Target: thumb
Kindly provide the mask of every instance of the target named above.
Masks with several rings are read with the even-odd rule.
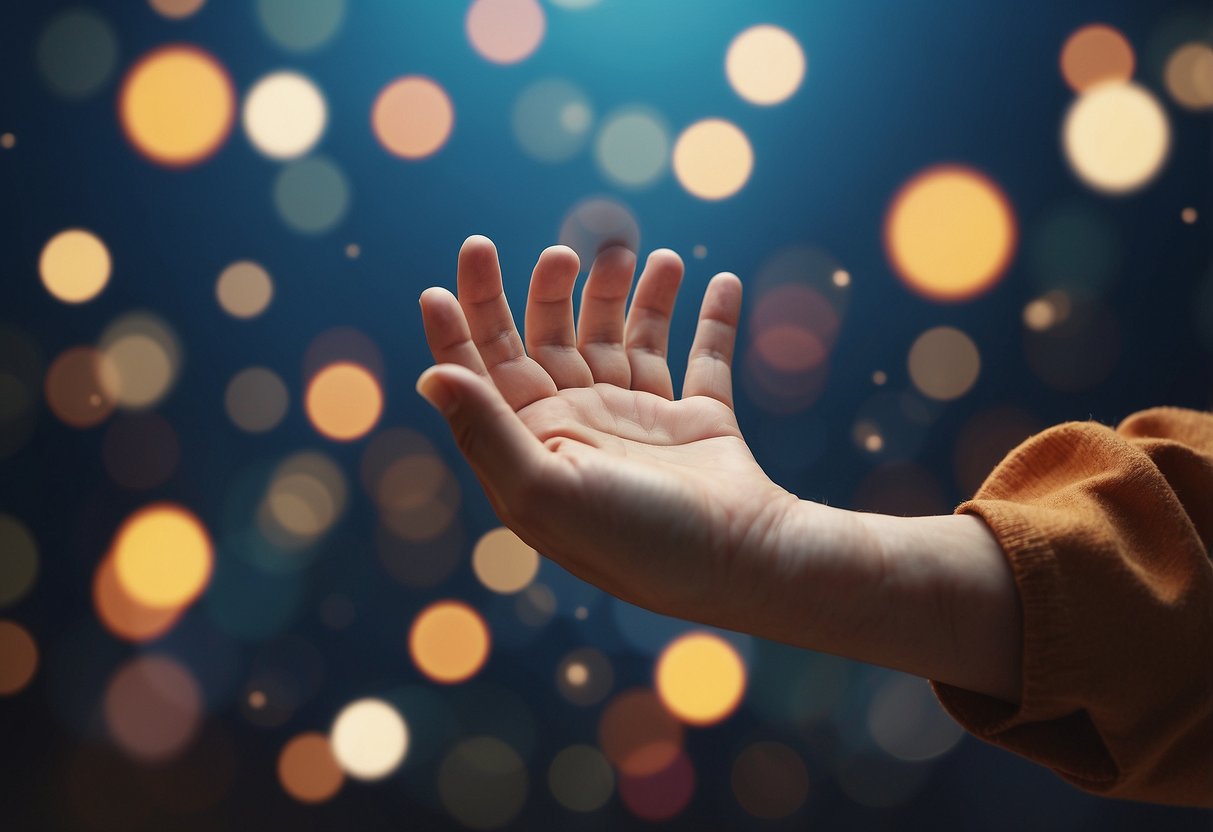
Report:
[[[547,452],[538,439],[523,423],[490,380],[460,365],[442,364],[426,369],[417,381],[417,391],[444,416],[461,451],[484,483],[508,502],[520,484],[542,464]]]

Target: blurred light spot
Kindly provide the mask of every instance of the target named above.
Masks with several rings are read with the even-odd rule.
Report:
[[[243,126],[250,141],[259,152],[272,159],[281,160],[299,158],[312,150],[324,134],[328,119],[328,109],[324,95],[314,82],[302,74],[290,71],[279,71],[263,77],[247,93],[243,108]]]
[[[964,423],[957,435],[953,459],[955,476],[963,496],[968,497],[974,494],[989,474],[1013,448],[1044,427],[1040,421],[1021,409],[1011,406],[1004,406],[976,413]]]
[[[296,548],[310,543],[330,530],[346,509],[348,487],[342,470],[331,459],[317,452],[300,452],[284,460],[273,472],[259,516],[259,527],[269,540],[284,548]]]
[[[713,724],[726,718],[738,707],[744,694],[746,683],[746,668],[733,646],[717,636],[704,632],[694,632],[680,637],[667,646],[657,660],[655,675],[656,689],[666,707],[683,721],[697,725]]]
[[[1213,47],[1206,43],[1192,42],[1183,45],[1172,54],[1167,63],[1165,73],[1165,80],[1168,91],[1177,103],[1190,110],[1201,111],[1213,108]]]
[[[527,87],[515,102],[512,112],[512,125],[514,134],[523,150],[531,157],[544,162],[560,162],[570,159],[584,147],[594,120],[594,112],[590,101],[582,89],[563,79],[546,79],[534,83]]]
[[[34,677],[38,664],[38,654],[37,645],[26,629],[14,622],[0,620],[0,696],[16,694],[25,688]]]
[[[294,52],[311,52],[332,39],[342,24],[346,11],[346,0],[257,0],[257,11],[261,24],[271,39],[283,49]]]
[[[48,241],[41,252],[39,270],[44,286],[58,300],[73,304],[86,302],[96,297],[106,286],[111,276],[112,264],[110,254],[104,243],[91,232],[81,229],[70,229],[59,233]]]
[[[585,813],[594,812],[603,807],[613,794],[615,781],[614,773],[605,757],[596,749],[587,745],[574,745],[562,749],[554,758],[548,769],[548,784],[555,799],[568,810]]]
[[[301,637],[289,635],[263,646],[256,655],[249,670],[245,688],[248,692],[242,711],[249,723],[262,727],[278,727],[290,721],[300,709],[318,693],[324,683],[324,661],[319,651]]]
[[[303,234],[318,234],[331,230],[340,223],[348,211],[351,197],[348,181],[343,171],[325,157],[315,156],[291,163],[278,174],[273,187],[273,199],[280,216],[289,228]]]
[[[120,119],[128,139],[137,150],[153,162],[166,166],[181,167],[197,164],[214,155],[226,141],[234,122],[236,102],[233,85],[224,67],[208,53],[194,46],[172,45],[158,48],[142,57],[128,72],[122,86],[119,103]]]
[[[526,626],[538,629],[546,625],[554,615],[556,610],[556,600],[555,595],[551,588],[541,583],[531,583],[522,590],[514,599],[515,610],[520,621]]]
[[[751,315],[751,329],[755,351],[769,365],[777,370],[788,373],[799,373],[813,369],[824,362],[837,336],[840,325],[837,313],[826,298],[809,286],[786,284],[764,294],[754,306]]]
[[[886,250],[896,271],[910,289],[930,299],[938,301],[957,301],[969,299],[987,291],[1000,279],[1010,263],[1016,244],[1016,222],[1012,207],[1000,188],[994,182],[975,170],[955,165],[941,165],[924,170],[906,183],[893,199],[886,218],[884,235]]]
[[[247,698],[248,706],[256,710],[259,710],[265,707],[268,701],[265,693],[259,690],[255,690],[250,692]]]
[[[704,259],[707,255],[707,247],[701,244],[693,246],[692,254],[697,259]]]
[[[710,118],[694,123],[683,131],[676,141],[673,153],[673,166],[676,177],[685,189],[694,196],[706,200],[718,200],[732,196],[744,186],[750,177],[754,162],[753,150],[745,134],[733,124],[722,119]]]
[[[644,689],[635,688],[620,693],[608,703],[601,715],[598,728],[599,745],[608,759],[621,773],[639,777],[655,774],[670,766],[681,753],[683,742],[683,729],[680,723],[666,708],[656,694]]]
[[[229,416],[237,427],[251,433],[262,433],[273,429],[281,423],[288,409],[288,389],[276,373],[264,367],[250,367],[236,374],[228,384],[225,394],[225,406]]]
[[[185,606],[153,607],[140,602],[128,593],[118,579],[113,556],[107,556],[98,564],[94,577],[92,590],[94,607],[98,618],[109,633],[123,640],[133,642],[145,642],[153,640],[165,634],[177,624],[185,610]]]
[[[176,380],[181,364],[181,353],[178,339],[166,322],[152,314],[138,312],[125,315],[109,325],[98,340],[101,353],[100,380],[108,395],[120,406],[131,409],[144,409],[154,406],[169,392]]]
[[[660,115],[648,108],[634,107],[613,114],[606,119],[600,129],[595,144],[595,158],[604,175],[616,184],[628,187],[641,187],[652,183],[664,173],[668,164],[670,152],[669,130]]]
[[[489,736],[478,736],[460,741],[444,758],[438,769],[438,790],[443,806],[457,821],[473,829],[496,829],[507,825],[516,817],[526,802],[528,783],[527,767],[515,750],[499,739]]]
[[[568,701],[581,706],[595,705],[609,694],[614,684],[614,674],[609,660],[597,649],[590,647],[583,647],[568,653],[560,662],[556,671],[556,685],[558,690]]]
[[[898,460],[911,458],[916,455],[937,412],[937,406],[913,392],[886,389],[875,392],[855,413],[855,429],[853,436],[858,445],[871,453],[878,453],[883,460]],[[880,437],[879,443],[866,439],[873,433]]]
[[[731,785],[740,805],[753,816],[766,820],[778,820],[793,814],[803,805],[808,796],[809,778],[802,757],[785,744],[772,741],[760,741],[747,746],[734,761],[731,774]]]
[[[189,604],[203,592],[210,578],[213,565],[213,553],[210,538],[202,523],[188,510],[172,503],[157,503],[139,510],[129,517],[115,535],[112,549],[118,579],[123,590],[137,602],[155,608],[174,608]]]
[[[632,814],[646,821],[659,822],[673,818],[686,808],[693,795],[695,784],[694,771],[686,754],[678,750],[669,765],[659,771],[641,775],[621,772],[618,789],[621,801]]]
[[[873,371],[872,378],[873,385],[882,386],[887,383],[888,379],[887,373],[881,370]]]
[[[286,792],[300,802],[312,804],[328,801],[338,793],[344,781],[344,775],[336,760],[328,737],[316,731],[297,735],[285,745],[279,755],[277,767],[279,781]]]
[[[44,81],[53,92],[67,99],[81,99],[100,91],[112,77],[118,61],[118,43],[116,33],[107,20],[92,10],[81,8],[74,8],[56,14],[44,28],[35,46],[36,63]]]
[[[236,318],[247,319],[255,318],[264,312],[273,297],[274,289],[272,279],[266,270],[260,264],[249,261],[238,261],[228,266],[220,275],[216,284],[216,296],[221,307],[229,314]]]
[[[908,367],[911,380],[921,393],[936,400],[948,401],[958,398],[970,390],[978,378],[981,362],[979,353],[971,338],[961,331],[951,327],[942,326],[930,329],[920,335],[912,345],[908,358]]]
[[[613,246],[622,246],[635,253],[639,251],[640,229],[631,211],[620,202],[609,197],[590,197],[579,202],[568,212],[561,226],[558,236],[559,242],[574,249],[580,260],[582,270],[587,272],[598,252]]]
[[[452,601],[438,601],[428,606],[419,613],[411,626],[408,639],[409,651],[419,670],[432,680],[446,684],[462,682],[472,677],[481,669],[488,657],[490,649],[490,635],[483,618],[477,611],[462,602]]]
[[[11,150],[16,146],[17,142],[16,136],[12,133],[0,134],[0,148],[7,150]]]
[[[377,380],[366,368],[349,362],[339,362],[328,366],[318,372],[308,384],[305,401],[306,411],[316,430],[328,438],[339,441],[351,441],[366,435],[378,421],[383,409],[383,393]]]
[[[873,739],[880,748],[898,760],[917,762],[938,758],[952,749],[963,738],[964,730],[942,710],[928,684],[922,679],[896,674],[875,695],[868,709],[868,727]]]
[[[1089,24],[1075,31],[1067,40],[1063,47],[1060,60],[1061,70],[1066,82],[1074,92],[1082,93],[1103,82],[1126,82],[1132,78],[1136,61],[1132,46],[1119,30],[1104,24]]]
[[[105,420],[113,411],[115,404],[114,399],[102,383],[102,354],[92,347],[79,346],[67,349],[57,357],[48,370],[45,385],[45,396],[51,411],[64,423],[77,428],[91,427]]]
[[[879,434],[879,428],[869,422],[861,421],[856,424],[853,432],[857,442],[865,450],[871,453],[878,453],[883,449],[884,443],[883,437]]]
[[[28,528],[19,519],[7,514],[0,514],[0,608],[11,606],[22,600],[33,587],[39,570],[39,557],[36,543]]]
[[[510,594],[521,591],[531,583],[539,569],[539,557],[537,552],[523,541],[510,529],[502,527],[490,531],[481,537],[474,548],[472,560],[473,569],[480,582],[495,593]]]
[[[1023,315],[1025,326],[1032,330],[1039,331],[1044,331],[1065,321],[1070,314],[1071,302],[1066,292],[1059,290],[1053,290],[1040,297],[1029,302],[1024,308]]]
[[[153,9],[164,17],[172,19],[182,19],[192,16],[202,8],[207,0],[150,0],[150,4]]]
[[[832,279],[834,285],[840,288],[845,288],[850,286],[851,282],[851,277],[849,272],[840,269],[834,272]]]
[[[162,762],[179,755],[196,735],[201,717],[202,697],[197,682],[187,668],[165,655],[145,654],[129,660],[110,679],[104,698],[105,723],[113,740],[130,756],[146,762]]]
[[[1088,299],[1102,295],[1117,276],[1123,260],[1121,233],[1111,218],[1100,208],[1085,202],[1065,202],[1050,208],[1029,228],[1024,247],[1025,260],[1034,283],[1043,290],[1063,290]]]
[[[397,710],[385,701],[371,697],[352,702],[343,708],[334,722],[330,734],[332,752],[341,768],[350,776],[360,780],[377,780],[388,776],[400,766],[408,750],[409,738],[408,726]]]
[[[546,16],[538,0],[475,0],[468,11],[465,25],[467,36],[473,48],[485,59],[498,64],[514,64],[530,56],[539,46],[543,39],[546,28]]]
[[[798,41],[784,29],[764,24],[749,28],[737,35],[728,48],[725,64],[726,74],[732,87],[744,99],[757,105],[773,105],[785,101],[793,95],[802,83],[806,69],[806,58]]]
[[[1165,112],[1154,95],[1143,87],[1133,83],[1109,83],[1098,85],[1080,96],[1069,109],[1063,125],[1063,142],[1067,158],[1076,175],[1089,187],[1106,194],[1125,194],[1139,189],[1153,180],[1163,167],[1170,149],[1171,131]]]
[[[364,487],[380,510],[380,518],[386,528],[402,539],[415,542],[434,540],[449,528],[460,506],[461,495],[457,480],[440,458],[430,442],[422,435],[408,429],[390,429],[377,434],[368,444],[362,458],[361,473]]]
[[[170,423],[156,413],[145,412],[121,415],[108,426],[103,439],[102,458],[107,472],[115,483],[129,489],[146,490],[161,486],[171,477],[181,457],[180,443]]]
[[[1190,225],[1195,224],[1198,219],[1198,213],[1196,209],[1191,207],[1186,207],[1181,212],[1181,218],[1184,223]]]
[[[319,334],[309,345],[303,360],[303,374],[305,378],[311,378],[330,365],[345,362],[360,365],[377,378],[383,378],[385,373],[382,355],[374,342],[361,332],[351,327],[336,327]]]
[[[420,159],[433,155],[448,141],[454,126],[454,108],[448,93],[436,82],[424,76],[407,76],[391,82],[378,94],[372,109],[372,127],[377,138],[386,150],[399,157],[407,159]]]
[[[1120,327],[1116,318],[1109,309],[1098,303],[1073,303],[1069,315],[1048,329],[1040,332],[1029,330],[1025,331],[1025,349],[1029,366],[1037,376],[1049,386],[1062,392],[1073,393],[1094,389],[1110,375],[1120,357],[1121,344]]]
[[[347,258],[352,259],[358,259],[361,255],[361,247],[357,244],[352,243],[346,246],[345,251]]]

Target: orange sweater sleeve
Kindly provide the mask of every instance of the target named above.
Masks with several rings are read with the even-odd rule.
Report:
[[[1213,807],[1213,478],[1213,414],[1160,407],[1133,415],[1114,430],[1092,422],[1061,424],[1025,441],[994,470],[975,496],[955,511],[981,516],[996,536],[1012,567],[1023,613],[1022,698],[1018,706],[941,683],[932,683],[944,708],[973,735],[1049,767],[1073,785],[1102,795],[1182,805]]]

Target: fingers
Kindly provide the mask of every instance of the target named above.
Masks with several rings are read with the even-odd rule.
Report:
[[[471,339],[478,351],[488,372],[510,406],[517,410],[541,398],[555,394],[556,388],[550,376],[533,360],[527,356],[505,297],[496,249],[488,238],[476,235],[468,238],[461,248],[457,273],[458,299],[469,328]]]
[[[427,342],[436,363],[451,363],[460,365],[488,379],[488,372],[478,350],[472,341],[467,321],[455,296],[445,289],[432,286],[421,294],[420,301],[423,324]]]
[[[459,447],[482,482],[508,511],[518,510],[520,500],[526,499],[528,484],[543,476],[541,470],[549,459],[547,451],[488,378],[457,364],[440,364],[425,371],[417,381],[418,392],[443,414]]]
[[[624,313],[635,266],[635,255],[624,247],[614,246],[599,253],[593,264],[583,292],[577,331],[578,346],[591,371],[594,382],[606,383],[625,388],[629,387],[631,375],[629,362],[624,346]]]
[[[673,386],[666,358],[671,318],[684,269],[682,261],[676,253],[667,249],[658,249],[650,254],[640,278],[627,316],[624,343],[630,366],[632,389],[650,392],[668,399],[673,399]]]
[[[730,273],[720,273],[711,280],[705,294],[693,343],[691,349],[683,389],[683,397],[708,396],[732,407],[731,367],[741,306],[742,286],[738,277]]]
[[[532,276],[525,315],[525,340],[528,353],[551,377],[558,389],[592,386],[594,380],[588,364],[577,349],[572,298],[572,292],[580,267],[576,252],[565,246],[551,246],[540,255]]]

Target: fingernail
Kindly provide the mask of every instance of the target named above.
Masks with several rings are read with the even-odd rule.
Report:
[[[432,372],[428,371],[420,376],[416,385],[417,392],[432,406],[445,416],[450,414],[456,403],[455,397],[448,385]]]

